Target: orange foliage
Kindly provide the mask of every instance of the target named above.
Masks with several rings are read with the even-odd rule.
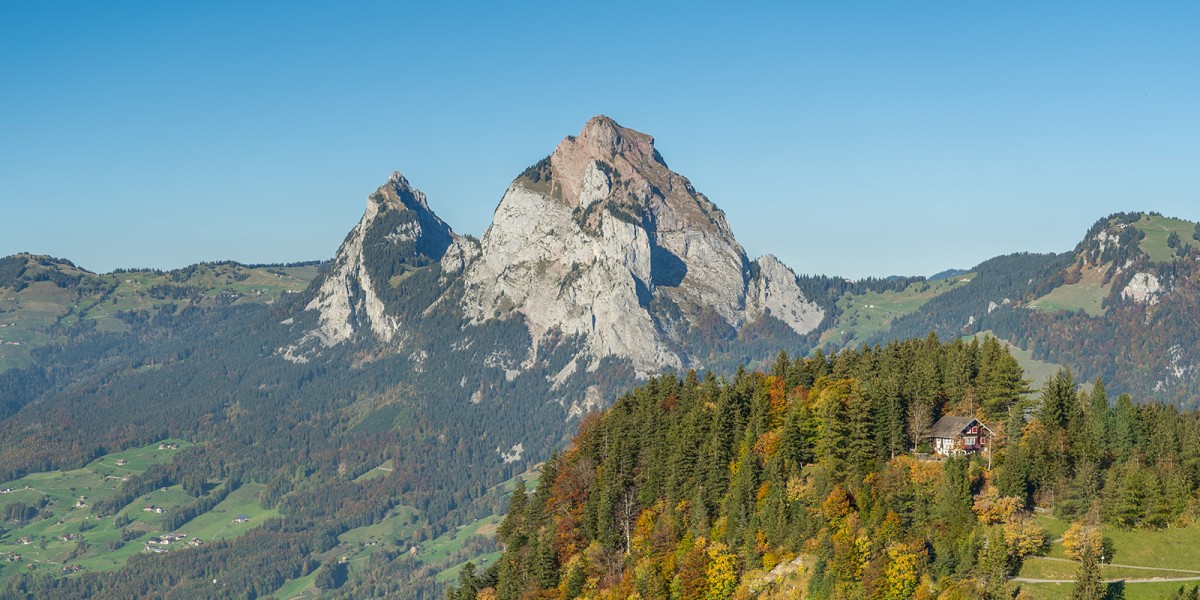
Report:
[[[776,454],[778,450],[782,433],[782,429],[774,429],[759,436],[754,445],[754,450],[764,461],[768,460]]]
[[[822,504],[821,511],[825,519],[831,523],[837,522],[849,515],[853,508],[853,497],[840,485],[836,485]]]
[[[783,415],[785,414],[790,404],[785,383],[783,379],[772,375],[766,378],[769,401],[769,427],[776,427],[782,424]]]
[[[757,502],[761,503],[767,496],[770,490],[770,481],[763,481],[760,485],[757,491],[756,498]]]

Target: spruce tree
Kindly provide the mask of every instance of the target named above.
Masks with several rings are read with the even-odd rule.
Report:
[[[1118,459],[1123,462],[1128,460],[1134,448],[1138,447],[1141,437],[1141,423],[1137,408],[1133,404],[1129,394],[1121,394],[1118,398],[1113,412],[1112,421],[1111,446]]]
[[[1110,452],[1110,436],[1112,427],[1111,423],[1112,419],[1111,409],[1108,402],[1105,385],[1103,379],[1098,377],[1093,387],[1089,412],[1091,440],[1095,448],[1102,457]]]
[[[1096,547],[1091,544],[1085,544],[1080,553],[1080,566],[1072,594],[1072,600],[1104,600],[1107,595],[1107,586],[1102,579],[1099,558]]]
[[[1041,407],[1039,411],[1039,419],[1043,424],[1052,429],[1064,429],[1072,415],[1076,397],[1075,392],[1076,385],[1070,371],[1061,368],[1044,388],[1041,399]]]

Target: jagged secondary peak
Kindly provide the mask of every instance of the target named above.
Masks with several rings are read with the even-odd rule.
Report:
[[[393,172],[387,181],[368,197],[363,216],[340,247],[332,267],[319,282],[319,289],[305,309],[318,312],[319,327],[306,338],[328,346],[350,339],[360,327],[365,326],[384,342],[392,341],[401,330],[400,307],[387,305],[386,292],[402,280],[424,270],[435,268],[460,239],[428,206],[425,195],[398,172]],[[461,258],[463,250],[451,253]],[[293,351],[288,357],[299,356]]]

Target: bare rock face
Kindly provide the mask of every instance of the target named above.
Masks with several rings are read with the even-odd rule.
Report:
[[[794,273],[771,255],[752,263],[733,236],[723,212],[665,164],[650,136],[622,127],[605,116],[590,119],[579,135],[565,138],[551,155],[514,180],[496,209],[492,223],[481,240],[457,235],[428,208],[425,197],[397,173],[369,198],[363,218],[346,239],[306,310],[317,313],[317,324],[298,344],[279,350],[286,359],[303,361],[323,347],[335,345],[367,332],[387,347],[399,351],[405,344],[406,319],[422,318],[424,310],[452,305],[468,324],[481,324],[493,319],[519,319],[528,328],[532,344],[523,358],[511,356],[525,368],[534,363],[542,338],[577,340],[581,349],[554,384],[561,385],[580,365],[592,370],[605,357],[623,358],[640,374],[701,364],[686,351],[688,331],[717,329],[726,337],[758,319],[776,318],[800,335],[815,329],[825,316],[821,308],[804,297]]]
[[[758,277],[752,277],[751,263],[731,232],[724,214],[684,178],[668,169],[649,136],[620,126],[606,116],[591,118],[579,135],[566,138],[549,157],[520,176],[510,185],[481,241],[480,258],[465,271],[464,314],[477,321],[519,312],[524,318],[535,341],[551,330],[584,337],[586,353],[594,360],[610,355],[630,360],[639,372],[647,373],[694,363],[678,350],[680,322],[710,310],[734,329],[769,312],[802,334],[814,329],[823,317],[821,309],[802,296],[793,273],[772,257],[761,262]]]
[[[1152,273],[1140,272],[1133,275],[1130,281],[1121,292],[1122,298],[1129,299],[1137,303],[1158,304],[1159,296],[1164,292],[1164,288],[1157,277]]]
[[[749,287],[750,291],[748,313],[754,319],[766,313],[782,321],[799,334],[807,333],[817,328],[825,317],[825,313],[822,308],[808,300],[799,286],[794,272],[772,255],[766,255],[756,260],[757,275]]]

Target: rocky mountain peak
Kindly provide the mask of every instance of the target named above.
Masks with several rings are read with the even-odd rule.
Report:
[[[619,157],[632,165],[645,167],[658,162],[655,158],[654,138],[646,134],[622,127],[609,117],[601,115],[592,118],[586,123],[578,136],[571,136],[563,140],[555,150],[552,160],[561,161],[582,158],[597,160],[611,160]]]
[[[754,267],[732,234],[723,212],[695,189],[686,178],[670,170],[654,146],[654,137],[622,126],[606,115],[590,118],[578,135],[565,138],[548,158],[531,167],[511,184],[481,242],[480,260],[465,272],[464,313],[480,321],[498,313],[521,313],[535,341],[551,329],[585,338],[586,352],[596,359],[610,354],[631,360],[639,371],[651,372],[694,362],[679,349],[684,330],[713,313],[731,330],[783,307],[791,317],[782,320],[802,334],[814,328],[824,314],[800,294],[791,271],[779,285],[766,286],[755,280]],[[778,269],[756,269],[777,276]]]
[[[397,171],[369,197],[363,218],[346,239],[306,308],[318,313],[318,326],[299,344],[282,350],[285,357],[296,361],[367,329],[383,342],[401,348],[413,323],[427,306],[455,303],[468,323],[480,324],[495,319],[521,319],[533,342],[521,364],[534,364],[542,339],[576,340],[580,352],[564,371],[564,379],[579,366],[591,369],[607,356],[626,360],[638,373],[649,374],[668,368],[702,365],[688,348],[698,339],[729,338],[748,324],[774,317],[799,335],[817,328],[825,313],[804,295],[793,272],[771,256],[752,263],[733,236],[723,212],[668,166],[654,147],[654,138],[601,115],[588,120],[578,135],[565,138],[550,155],[517,177],[508,187],[482,240],[457,235],[429,209],[425,196]]]
[[[424,193],[412,186],[402,174],[394,171],[387,181],[368,197],[363,216],[342,244],[329,271],[318,281],[319,287],[305,309],[317,312],[319,324],[301,343],[288,349],[284,356],[292,360],[302,359],[305,345],[315,341],[328,347],[348,340],[361,328],[367,328],[383,341],[392,341],[401,331],[400,307],[388,305],[385,300],[397,277],[407,277],[440,261],[453,249],[460,238],[429,207]],[[461,258],[464,251],[460,249],[452,253]]]
[[[724,213],[695,189],[686,178],[670,170],[657,150],[652,136],[622,126],[606,115],[590,118],[578,135],[565,138],[531,177],[518,178],[518,182],[536,189],[539,183],[567,205],[582,210],[578,217],[594,228],[598,223],[597,208],[605,208],[656,229],[698,229],[731,237]]]

